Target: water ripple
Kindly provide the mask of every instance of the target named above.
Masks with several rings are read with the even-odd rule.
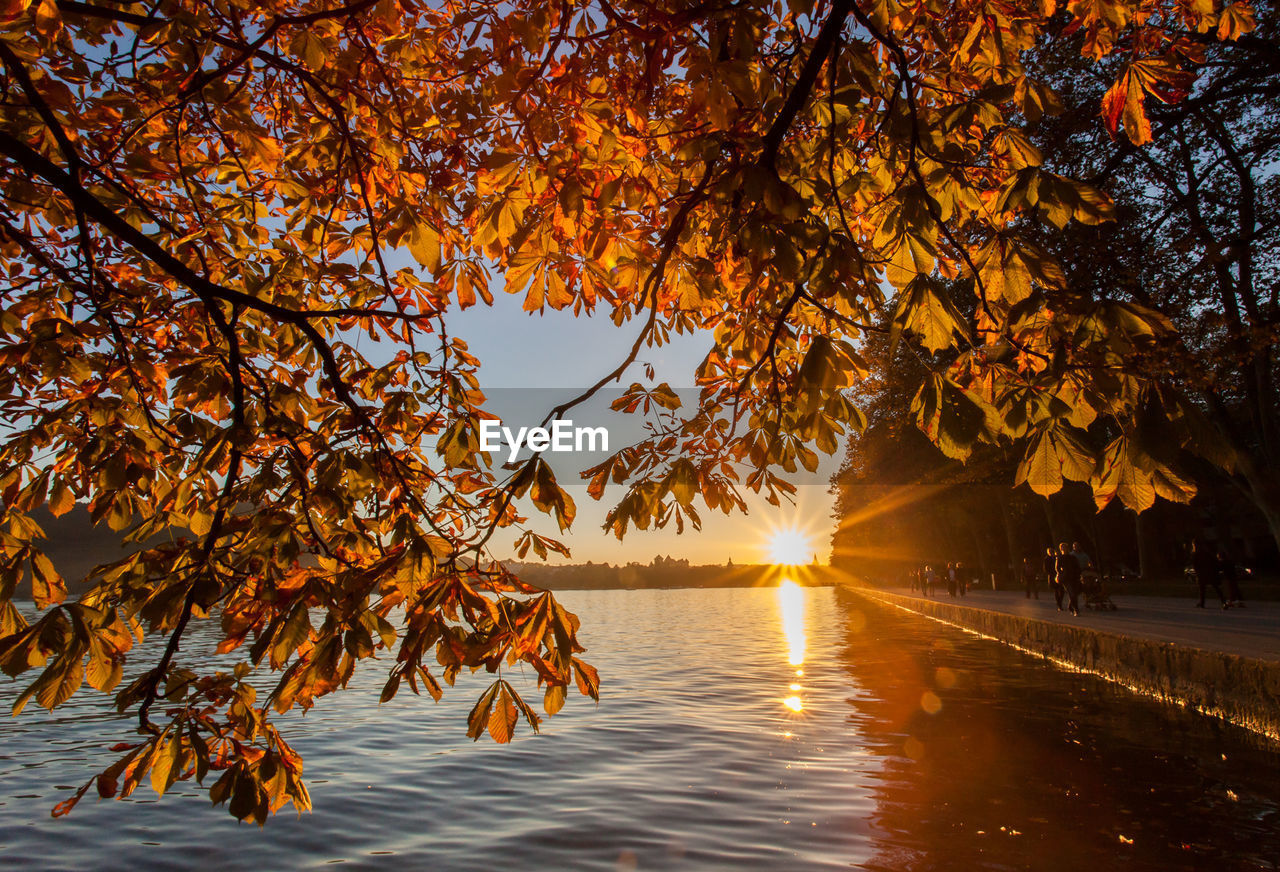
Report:
[[[100,700],[86,694],[53,716],[36,712],[2,725],[0,749],[0,859],[7,868],[76,869],[317,869],[335,864],[358,869],[884,869],[1274,868],[1279,852],[1275,750],[1203,717],[1140,699],[1090,677],[1063,673],[996,645],[912,618],[861,611],[829,589],[805,590],[797,601],[780,600],[777,590],[572,592],[564,600],[583,618],[583,639],[604,680],[601,705],[574,698],[538,737],[525,733],[506,748],[465,739],[465,716],[485,676],[469,677],[440,704],[403,694],[386,706],[376,705],[383,678],[378,668],[358,671],[349,692],[324,700],[304,717],[289,717],[286,732],[303,756],[316,811],[301,818],[286,810],[263,829],[236,823],[193,788],[179,785],[158,803],[145,786],[128,802],[84,801],[69,818],[51,820],[47,809],[108,759],[104,748],[129,736],[130,723],[103,714]],[[0,684],[0,706],[19,688]]]

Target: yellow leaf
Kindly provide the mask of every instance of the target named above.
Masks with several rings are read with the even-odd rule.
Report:
[[[80,657],[65,653],[60,659],[50,666],[37,682],[40,686],[36,694],[38,702],[47,709],[51,710],[63,704],[78,690],[83,681],[84,674],[83,663]]]
[[[38,551],[32,553],[31,561],[32,569],[32,589],[33,599],[38,608],[42,608],[62,602],[66,595],[65,583],[47,556]]]
[[[70,511],[75,505],[74,495],[69,487],[63,481],[59,480],[54,484],[49,500],[49,509],[55,517],[60,517]]]
[[[173,735],[155,757],[150,774],[151,784],[156,793],[162,796],[177,779],[180,774],[181,735]]]
[[[571,290],[567,287],[563,277],[555,270],[549,270],[546,274],[546,280],[548,285],[547,302],[553,309],[560,310],[573,302],[574,296]]]
[[[539,273],[534,276],[534,278],[529,288],[522,307],[524,311],[532,312],[542,310],[545,300],[544,274]]]
[[[103,692],[107,692],[113,689],[119,682],[122,676],[122,665],[116,661],[102,648],[101,644],[94,644],[91,648],[85,676],[91,687]]]
[[[548,687],[544,695],[544,708],[548,715],[554,715],[560,711],[564,704],[566,698],[565,687],[562,685],[553,685]]]
[[[927,278],[917,277],[900,296],[893,323],[900,329],[909,330],[918,336],[922,345],[934,352],[954,345],[954,335],[967,336],[968,332],[961,315],[948,298]]]
[[[504,682],[503,681],[488,719],[488,731],[496,743],[503,744],[510,742],[514,732],[514,728],[518,717],[517,709]]]
[[[416,261],[434,274],[439,270],[441,259],[441,247],[440,238],[434,229],[424,224],[417,224],[409,236],[408,245],[410,252]]]

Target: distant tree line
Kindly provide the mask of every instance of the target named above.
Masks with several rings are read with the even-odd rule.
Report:
[[[565,565],[521,564],[518,571],[533,583],[550,590],[583,589],[662,589],[685,588],[734,588],[776,585],[784,575],[784,571],[772,565],[751,564],[727,565],[690,565],[686,559],[657,557],[649,564],[634,562],[616,566],[592,563]],[[807,585],[832,584],[832,575],[823,567],[806,567],[785,572],[785,576]]]

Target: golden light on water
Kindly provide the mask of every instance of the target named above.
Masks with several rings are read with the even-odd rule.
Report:
[[[795,668],[803,664],[806,653],[806,626],[805,622],[806,590],[794,581],[789,579],[783,581],[778,587],[778,598],[782,631],[788,655],[788,663]],[[782,699],[784,706],[794,712],[801,712],[803,708],[803,700],[795,691],[801,690],[801,684],[793,682],[788,689],[794,692]],[[795,671],[796,676],[803,676],[803,670],[798,668]]]
[[[785,580],[779,585],[778,594],[783,634],[788,648],[788,662],[795,667],[804,663],[806,649],[805,604],[805,589],[792,580]]]

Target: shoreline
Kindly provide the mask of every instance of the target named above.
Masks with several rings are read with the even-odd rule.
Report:
[[[1192,709],[1280,742],[1280,660],[1247,656],[1103,629],[1076,623],[1068,624],[971,605],[899,594],[845,581],[838,586],[878,605],[893,608],[988,638],[1074,671],[1091,673],[1147,696]]]

